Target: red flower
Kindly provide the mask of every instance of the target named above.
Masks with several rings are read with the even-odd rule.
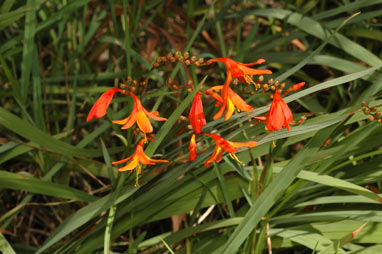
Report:
[[[115,88],[111,88],[102,94],[98,99],[91,109],[87,117],[87,122],[91,121],[94,118],[102,118],[106,113],[106,111],[111,102],[113,97],[116,92],[124,93],[125,92],[121,89]]]
[[[283,127],[287,128],[288,132],[290,130],[290,126],[289,125],[293,119],[293,116],[291,111],[286,103],[281,97],[279,91],[277,90],[274,95],[273,101],[269,111],[267,115],[260,117],[252,117],[258,119],[266,123],[266,130],[271,131],[278,131],[282,129],[282,127]]]
[[[294,85],[291,86],[288,90],[283,93],[283,96],[286,96],[289,92],[296,91],[302,88],[305,84],[305,82],[301,82],[299,83],[298,83]]]
[[[197,92],[194,98],[188,118],[194,130],[194,132],[198,134],[199,133],[202,131],[202,128],[205,124],[206,126],[206,121],[205,116],[203,110],[202,100],[201,99],[200,92]]]
[[[113,123],[123,125],[120,129],[127,129],[131,127],[136,121],[137,123],[139,128],[145,133],[150,133],[154,130],[148,118],[149,117],[154,120],[157,121],[166,121],[167,119],[162,117],[158,117],[158,111],[155,111],[149,112],[143,107],[141,102],[138,97],[134,94],[130,92],[129,95],[133,97],[134,101],[134,107],[129,117],[126,118],[121,120],[117,120],[113,121]]]
[[[194,133],[191,138],[190,143],[188,149],[189,147],[189,159],[190,161],[194,161],[196,157],[196,136]]]
[[[232,75],[232,77],[236,78],[241,81],[244,82],[244,81],[249,84],[251,83],[255,85],[255,83],[251,77],[249,77],[255,75],[272,74],[272,71],[265,69],[254,69],[247,67],[254,65],[264,63],[265,61],[264,59],[260,59],[255,62],[246,64],[237,62],[229,58],[216,58],[214,59],[210,59],[204,64],[208,65],[214,62],[219,62],[217,61],[223,62],[226,66],[227,70],[227,74],[229,71]]]
[[[152,159],[145,154],[143,148],[144,139],[142,139],[138,144],[134,153],[130,156],[122,160],[118,161],[112,162],[112,165],[121,164],[126,162],[130,160],[130,162],[123,167],[118,170],[119,171],[131,171],[137,168],[137,177],[141,172],[142,164],[147,165],[153,165],[157,163],[168,163],[168,160],[160,160]],[[136,187],[138,184],[138,176],[137,178]]]
[[[252,111],[253,107],[249,105],[237,94],[230,88],[228,86],[228,95],[226,100],[222,100],[224,99],[218,95],[218,94],[212,91],[216,90],[220,90],[224,89],[224,86],[215,86],[205,91],[207,95],[208,94],[212,96],[213,98],[217,100],[217,101],[216,105],[221,107],[217,113],[213,118],[215,120],[221,117],[224,111],[226,110],[226,113],[224,119],[227,120],[231,117],[235,109],[235,105],[239,111],[249,112]]]
[[[241,163],[237,157],[234,153],[238,152],[239,151],[235,148],[246,147],[253,147],[257,145],[257,141],[241,142],[235,142],[229,141],[216,134],[202,133],[202,135],[207,136],[209,136],[213,138],[216,144],[213,152],[211,156],[205,163],[205,168],[209,167],[213,161],[220,162],[222,159],[223,152],[225,152],[229,153],[231,157]]]

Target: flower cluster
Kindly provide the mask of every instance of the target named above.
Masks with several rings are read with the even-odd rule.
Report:
[[[217,58],[206,61],[178,53],[174,55],[170,54],[165,57],[161,57],[155,61],[154,67],[158,67],[162,63],[169,61],[174,62],[179,61],[186,65],[195,64],[195,66],[210,65],[216,62],[222,62],[226,67],[226,77],[224,85],[213,86],[205,90],[204,94],[211,97],[216,101],[215,106],[219,107],[218,112],[212,117],[215,121],[224,115],[224,120],[229,120],[236,110],[250,113],[254,108],[245,102],[231,87],[231,83],[244,82],[249,85],[254,85],[256,90],[262,89],[263,93],[269,90],[274,91],[272,104],[268,113],[264,116],[250,116],[257,120],[256,123],[265,123],[265,128],[268,132],[281,130],[284,126],[289,132],[291,123],[293,119],[293,115],[287,104],[282,98],[280,93],[285,85],[271,79],[265,84],[260,84],[264,79],[263,75],[272,74],[272,70],[250,68],[250,66],[261,64],[265,62],[265,59],[260,59],[255,62],[246,64],[237,62],[229,58]],[[112,88],[103,93],[98,99],[91,109],[87,117],[87,123],[95,118],[102,118],[105,114],[115,94],[120,93],[132,97],[134,104],[132,111],[129,116],[123,119],[111,121],[115,124],[121,125],[121,129],[130,129],[136,122],[139,129],[145,137],[139,141],[133,154],[124,159],[112,162],[113,165],[124,164],[118,171],[132,171],[136,169],[137,180],[135,185],[138,185],[138,175],[141,173],[142,165],[153,165],[157,163],[168,163],[168,160],[159,160],[148,157],[145,153],[143,147],[145,143],[149,142],[147,135],[153,132],[153,127],[150,120],[159,121],[166,121],[167,119],[159,116],[159,111],[147,111],[138,97],[135,93],[138,81],[130,79],[129,84],[136,84],[132,86],[121,85],[121,88]],[[202,96],[204,92],[196,91],[189,113],[188,118],[193,130],[189,144],[189,161],[195,161],[197,154],[197,137],[209,137],[214,141],[215,146],[211,156],[205,163],[205,168],[209,168],[213,161],[218,162],[222,161],[223,153],[226,152],[239,163],[241,163],[236,154],[241,147],[253,147],[257,145],[257,141],[239,142],[228,141],[217,134],[203,132],[202,129],[207,123],[203,108]],[[301,88],[306,83],[302,82],[290,87],[283,95]],[[252,78],[256,75],[261,75],[256,81]],[[146,86],[147,82],[145,80],[142,84]],[[188,86],[187,91],[193,91]],[[153,135],[150,135],[150,141]]]
[[[210,96],[217,101],[215,105],[220,107],[218,111],[213,117],[214,121],[218,119],[224,114],[224,120],[229,120],[235,111],[251,112],[254,108],[246,103],[230,86],[234,77],[239,81],[254,85],[256,90],[262,87],[259,83],[254,81],[252,77],[258,75],[272,74],[272,71],[265,69],[258,69],[248,68],[251,66],[264,63],[265,59],[260,59],[255,62],[246,64],[237,62],[229,58],[216,58],[209,60],[204,64],[209,65],[216,62],[222,62],[226,67],[226,78],[224,85],[214,86],[206,90],[205,94]],[[202,100],[198,91],[192,104],[189,116],[189,120],[194,131],[193,132],[189,146],[190,157],[189,158],[192,162],[196,157],[196,135],[208,136],[212,138],[216,145],[211,157],[204,163],[207,169],[213,161],[220,162],[222,158],[223,152],[227,152],[234,159],[241,163],[234,153],[238,152],[237,148],[242,147],[253,147],[257,145],[257,141],[241,142],[234,142],[226,140],[216,134],[206,133],[202,133],[202,127],[207,123],[203,111]],[[281,97],[280,92],[275,85],[272,90],[276,90],[273,96],[273,100],[268,115],[257,117],[251,116],[261,122],[265,123],[267,131],[280,131],[284,126],[289,132],[291,121],[294,119],[291,111],[285,102]],[[305,82],[301,82],[290,87],[284,94],[297,90],[304,86]],[[267,91],[268,84],[262,88]]]

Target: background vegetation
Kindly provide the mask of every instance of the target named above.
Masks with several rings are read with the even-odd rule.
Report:
[[[382,253],[382,219],[381,198],[382,162],[380,112],[382,83],[381,32],[382,0],[346,1],[161,1],[108,1],[72,0],[52,1],[28,0],[24,1],[6,0],[0,4],[0,134],[0,250],[4,253],[247,253],[346,253],[369,254]],[[253,62],[262,57],[268,61],[261,66],[272,70],[275,74],[266,77],[291,85],[303,81],[308,82],[304,89],[285,97],[297,120],[304,115],[310,115],[301,125],[267,135],[263,124],[254,125],[247,113],[237,113],[228,121],[211,119],[216,110],[210,97],[203,97],[208,124],[204,129],[209,132],[218,130],[223,137],[236,141],[256,140],[260,144],[254,148],[241,150],[237,155],[246,166],[239,165],[226,155],[221,163],[205,170],[203,163],[213,151],[206,142],[200,145],[201,153],[194,162],[188,162],[189,123],[181,116],[187,116],[193,93],[188,93],[185,85],[190,80],[204,89],[224,82],[225,66],[198,67],[166,62],[157,68],[151,67],[156,58],[177,51],[201,58],[229,57],[241,62]],[[119,97],[113,101],[107,117],[86,124],[86,115],[101,93],[121,83],[129,83],[129,77],[138,81],[137,90],[146,108],[158,111],[170,120],[164,123],[154,123],[156,138],[145,150],[147,155],[170,160],[169,164],[152,166],[144,169],[140,187],[134,187],[135,174],[120,173],[109,162],[124,158],[134,152],[134,129],[123,131],[111,124],[111,119],[119,119],[132,110],[132,100],[127,97]],[[267,96],[242,83],[234,87],[254,108],[252,115],[263,115],[269,109]],[[269,153],[272,141],[276,141],[276,148]],[[138,85],[142,81],[148,81],[145,87]]]

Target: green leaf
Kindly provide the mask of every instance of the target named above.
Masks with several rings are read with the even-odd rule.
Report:
[[[16,254],[16,253],[13,249],[12,247],[1,232],[0,233],[0,250],[2,253],[3,254]]]
[[[63,185],[44,181],[35,178],[22,176],[18,174],[0,170],[0,185],[5,188],[16,190],[24,190],[29,192],[51,196],[80,201],[89,202],[97,200],[97,197],[92,196],[82,191]]]

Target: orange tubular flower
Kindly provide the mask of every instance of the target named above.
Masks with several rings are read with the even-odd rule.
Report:
[[[122,89],[115,88],[111,88],[102,94],[98,99],[91,109],[87,117],[87,122],[91,121],[94,118],[102,118],[106,113],[106,111],[112,100],[115,93],[117,92],[124,93]]]
[[[194,130],[194,132],[198,134],[201,133],[202,129],[203,126],[206,125],[206,121],[203,109],[202,101],[201,99],[200,92],[197,92],[194,98],[188,118]]]
[[[211,156],[205,163],[205,168],[209,167],[213,161],[220,162],[222,159],[223,152],[227,152],[234,159],[240,163],[241,163],[237,157],[234,153],[238,152],[237,148],[244,147],[253,147],[257,145],[257,141],[241,142],[234,142],[226,140],[220,136],[216,134],[201,133],[203,134],[201,135],[208,136],[209,136],[213,138],[216,144],[213,152]]]
[[[224,111],[226,110],[226,113],[224,119],[227,120],[231,117],[234,111],[236,106],[239,112],[240,111],[249,112],[253,110],[253,107],[249,105],[237,94],[230,88],[228,86],[228,95],[226,100],[224,101],[222,97],[221,97],[216,93],[212,91],[217,90],[222,90],[224,86],[215,86],[205,91],[207,95],[208,94],[212,96],[213,98],[217,100],[217,101],[216,105],[221,107],[217,113],[212,119],[216,120],[221,117]]]
[[[269,131],[278,131],[282,129],[282,127],[283,127],[287,128],[288,132],[290,130],[290,126],[289,125],[293,119],[293,116],[291,111],[286,103],[281,97],[279,91],[277,90],[274,95],[273,101],[269,111],[267,115],[260,117],[253,117],[255,118],[266,123],[266,130]]]
[[[130,162],[123,167],[118,170],[119,172],[124,171],[131,171],[137,168],[137,177],[141,172],[142,164],[147,165],[153,165],[157,163],[168,163],[168,160],[160,160],[152,159],[145,154],[143,148],[144,139],[142,139],[138,144],[134,153],[130,156],[122,160],[113,162],[112,161],[112,165],[121,164],[126,162],[130,160]],[[136,185],[138,185],[138,182],[136,182]]]
[[[117,120],[113,121],[113,123],[123,125],[120,129],[127,129],[131,127],[136,121],[137,123],[139,128],[145,133],[150,133],[154,130],[148,118],[149,117],[154,120],[157,121],[166,121],[167,119],[162,117],[158,117],[158,111],[149,112],[143,107],[141,102],[138,97],[134,94],[130,92],[129,95],[133,97],[134,101],[134,107],[129,117],[126,118],[121,120]]]
[[[227,70],[227,74],[228,72],[232,74],[232,77],[236,78],[241,81],[246,83],[251,84],[251,83],[255,85],[255,83],[251,77],[249,77],[255,75],[272,74],[272,71],[265,69],[254,69],[247,67],[250,66],[260,64],[265,62],[265,60],[264,59],[260,59],[255,62],[246,64],[238,62],[235,61],[229,58],[217,58],[213,59],[207,60],[205,64],[208,65],[214,62],[223,62],[226,66]]]

